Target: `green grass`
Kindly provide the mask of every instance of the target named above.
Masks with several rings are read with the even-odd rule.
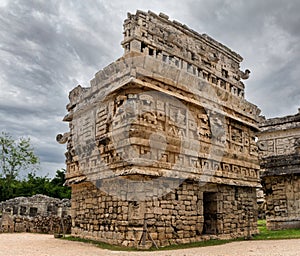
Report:
[[[300,229],[294,229],[276,230],[271,231],[266,229],[266,221],[264,220],[260,220],[259,219],[258,224],[259,235],[254,236],[253,239],[256,240],[263,240],[282,239],[291,239],[300,238]]]
[[[228,243],[235,241],[239,241],[244,240],[243,238],[232,240],[215,240],[201,241],[192,243],[184,244],[176,244],[163,247],[161,247],[158,249],[154,248],[156,247],[151,247],[151,248],[147,250],[128,247],[120,246],[113,245],[102,242],[86,239],[70,236],[66,236],[60,239],[62,239],[73,241],[82,242],[86,243],[93,244],[103,249],[106,249],[114,251],[148,251],[169,250],[174,250],[190,248],[201,247],[220,245]]]
[[[240,239],[224,240],[212,240],[202,241],[185,244],[176,244],[163,247],[158,248],[160,249],[152,248],[150,249],[152,250],[175,250],[191,248],[200,247],[204,247],[211,246],[220,245],[233,242],[236,241],[241,241],[245,239],[241,238],[238,238]]]
[[[293,239],[300,238],[300,229],[292,229],[273,231],[267,230],[266,225],[266,220],[258,220],[258,226],[259,234],[252,237],[253,240],[264,240],[287,239]],[[157,248],[153,247],[146,251],[169,250],[174,250],[190,248],[210,246],[219,245],[233,242],[238,241],[243,241],[245,238],[238,238],[240,239],[224,240],[213,240],[203,241],[186,244],[173,245]],[[70,236],[67,236],[61,239],[66,239],[66,240],[82,242],[93,244],[103,249],[106,249],[114,251],[141,251],[141,249],[112,245],[102,242],[86,239],[79,238]]]
[[[86,243],[93,244],[103,249],[106,249],[114,251],[136,251],[139,249],[133,248],[113,245],[106,243],[93,240],[81,238],[70,236],[66,236],[60,239],[62,239],[72,241],[82,242]]]

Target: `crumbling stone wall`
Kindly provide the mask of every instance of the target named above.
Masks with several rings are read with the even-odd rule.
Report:
[[[140,202],[130,201],[106,194],[90,183],[86,182],[73,186],[73,214],[72,235],[126,246],[138,246],[143,232],[144,221],[146,222],[149,234],[159,247],[177,243],[187,243],[215,238],[228,239],[256,234],[257,212],[255,188],[239,187],[212,184],[203,186],[196,181],[185,181],[176,189],[159,198]],[[154,184],[154,188],[163,184]],[[126,191],[121,191],[126,195]]]
[[[70,209],[71,205],[70,200],[66,199],[61,200],[42,195],[35,195],[31,197],[20,197],[8,200],[0,203],[0,232],[23,232],[46,233],[70,233],[71,223]]]
[[[244,99],[244,83],[240,80],[249,78],[249,70],[243,72],[239,69],[242,57],[205,34],[201,35],[176,21],[172,21],[164,14],[157,15],[151,12],[137,11],[136,15],[130,13],[124,23],[124,55],[120,59],[99,71],[91,81],[91,87],[85,88],[78,86],[69,93],[70,102],[67,106],[68,113],[63,120],[69,122],[70,131],[57,137],[58,142],[67,144],[66,160],[67,166],[67,182],[72,188],[72,234],[81,237],[86,237],[128,246],[135,246],[138,242],[142,230],[148,230],[158,245],[181,243],[213,237],[225,237],[249,235],[257,232],[256,223],[257,208],[255,199],[255,190],[259,185],[259,174],[258,153],[255,136],[260,110]]]
[[[266,120],[261,123],[261,131],[258,144],[260,148],[260,153],[262,172],[262,183],[266,198],[266,213],[267,227],[272,230],[288,228],[300,228],[300,109],[298,114],[292,116],[288,116],[280,118],[275,118]]]
[[[275,230],[289,228],[300,228],[300,175],[294,175],[267,176],[263,177],[263,186],[265,190],[266,198],[266,210],[267,228],[271,230]]]

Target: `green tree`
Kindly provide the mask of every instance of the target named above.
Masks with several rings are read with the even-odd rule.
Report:
[[[71,197],[71,188],[64,186],[65,178],[65,170],[64,169],[56,171],[56,176],[52,179],[46,176],[38,176],[34,173],[29,173],[26,178],[21,180],[15,179],[9,185],[4,178],[0,178],[0,201],[4,201],[11,198],[23,196],[28,197],[37,194],[41,194],[53,197],[62,199]]]
[[[25,170],[34,169],[38,165],[39,161],[38,157],[34,153],[33,148],[30,143],[30,138],[21,138],[17,140],[14,139],[7,133],[2,132],[0,136],[0,168],[1,170],[0,175],[6,179],[9,182],[16,179],[19,174],[20,170]]]
[[[33,148],[30,143],[30,139],[22,138],[15,140],[9,134],[1,132],[0,137],[0,202],[12,198],[22,196],[31,196],[37,194],[42,194],[58,198],[70,198],[71,194],[71,188],[64,186],[65,178],[65,169],[57,170],[56,175],[52,180],[46,176],[38,177],[34,171],[37,169],[39,161],[38,157],[34,153]],[[30,171],[26,178],[20,179],[19,176],[20,171]]]
[[[62,169],[56,171],[56,175],[50,182],[53,188],[52,192],[52,196],[58,198],[71,198],[71,188],[66,186],[64,186],[65,180],[66,182],[65,175],[66,170]]]
[[[33,149],[30,143],[30,139],[22,138],[17,140],[13,138],[7,133],[2,132],[0,136],[0,201],[8,199],[13,197],[16,190],[19,185],[19,183],[16,179],[19,174],[21,170],[33,170],[38,166],[39,160],[37,156],[35,156]]]

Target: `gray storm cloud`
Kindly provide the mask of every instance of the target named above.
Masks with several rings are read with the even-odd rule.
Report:
[[[68,101],[68,91],[79,84],[88,86],[95,73],[121,56],[122,24],[127,12],[134,12],[138,9],[165,13],[200,33],[206,33],[245,57],[241,68],[251,69],[251,77],[246,83],[246,98],[261,108],[263,115],[270,117],[294,114],[300,106],[300,87],[298,83],[300,79],[300,48],[299,44],[300,36],[300,2],[295,0],[284,1],[274,0],[260,1],[256,0],[250,1],[200,1],[196,0],[178,1],[123,1],[119,0],[105,1],[16,1],[4,1],[0,7],[0,131],[8,131],[14,136],[30,136],[37,152],[41,159],[41,173],[53,175],[58,168],[64,168],[64,147],[56,143],[55,138],[56,134],[69,129],[61,120],[66,113],[65,106]]]

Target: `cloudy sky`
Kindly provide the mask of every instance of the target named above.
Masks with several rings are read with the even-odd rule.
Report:
[[[69,127],[61,121],[66,112],[65,106],[68,102],[68,92],[77,85],[89,86],[89,82],[96,72],[124,54],[120,43],[122,39],[122,24],[128,12],[134,13],[138,9],[146,11],[151,10],[157,13],[161,12],[201,33],[205,33],[229,47],[244,57],[241,69],[251,69],[251,77],[246,82],[246,99],[259,106],[266,117],[280,116],[297,113],[300,106],[300,0],[294,0],[205,0],[166,0],[162,1],[128,0],[76,0],[47,0],[43,1],[33,0],[0,0],[0,131],[8,132],[15,137],[22,136],[30,137],[36,153],[41,159],[41,170],[39,174],[52,176],[59,169],[65,167],[64,160],[65,146],[57,144],[55,140],[56,134],[66,132]]]

